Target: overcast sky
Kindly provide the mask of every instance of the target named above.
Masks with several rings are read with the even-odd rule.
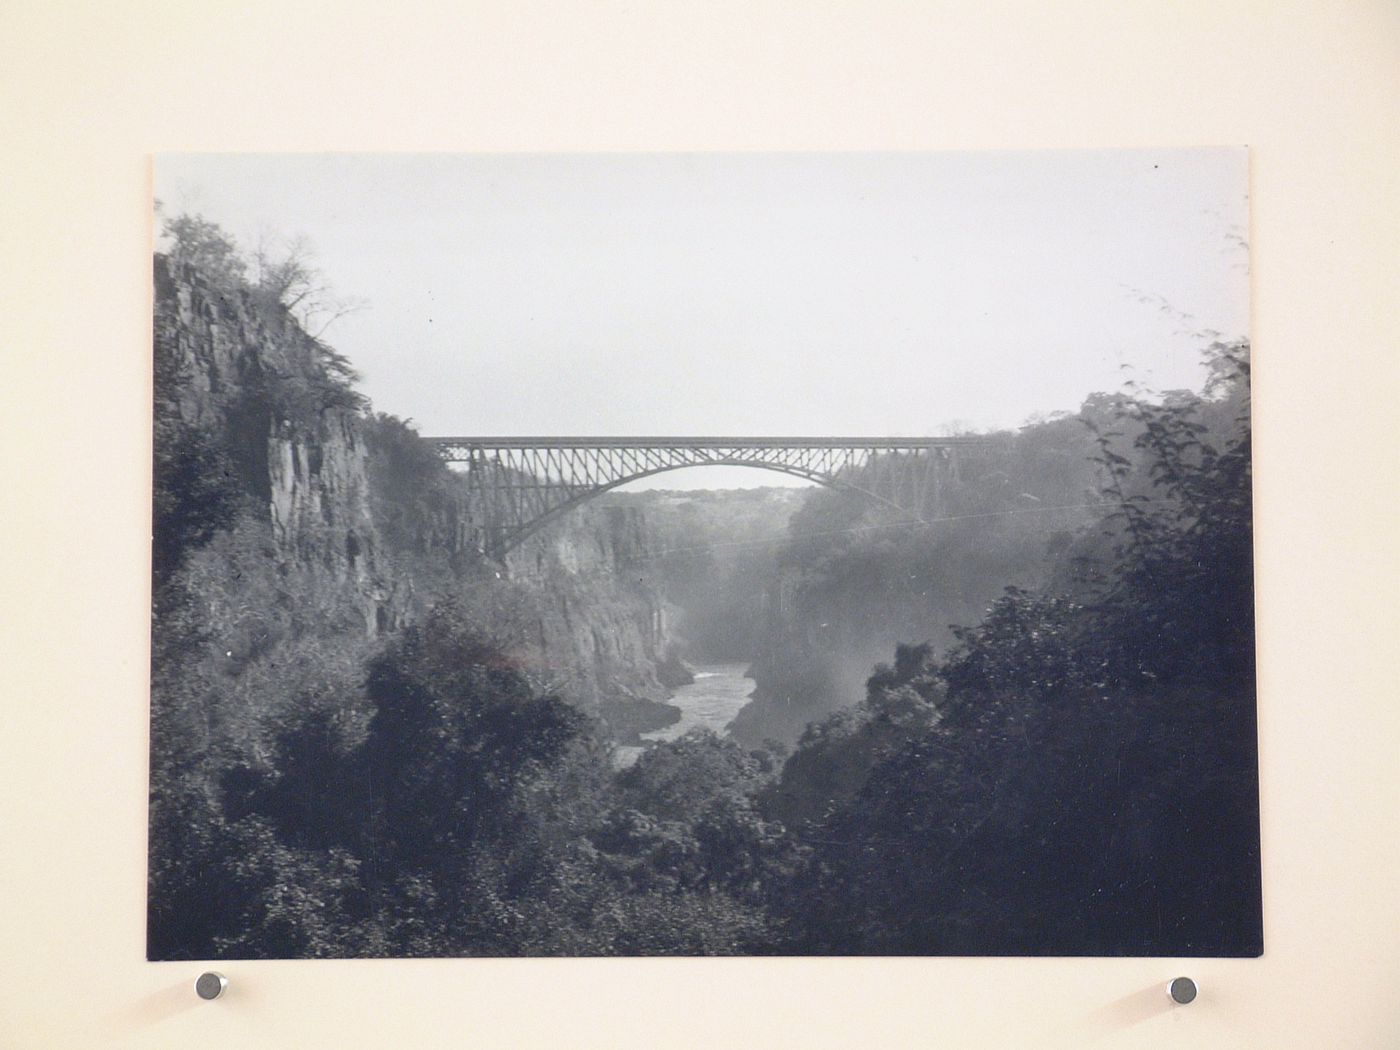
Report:
[[[1118,389],[1127,377],[1160,389],[1201,386],[1200,353],[1214,332],[1230,339],[1248,334],[1247,153],[1242,149],[902,154],[443,155],[162,155],[156,163],[156,194],[168,214],[194,211],[223,225],[243,245],[304,234],[335,292],[368,300],[368,308],[338,321],[324,336],[355,363],[375,408],[414,420],[423,434],[924,435],[956,425],[1016,426],[1034,412],[1075,409],[1090,392]],[[780,474],[712,469],[704,483],[770,482]]]

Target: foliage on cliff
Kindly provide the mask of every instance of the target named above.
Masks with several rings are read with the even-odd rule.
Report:
[[[363,422],[369,454],[371,506],[379,532],[393,549],[423,555],[434,553],[450,554],[457,547],[455,534],[461,496],[460,485],[430,445],[423,441],[410,423],[384,412],[365,415]]]

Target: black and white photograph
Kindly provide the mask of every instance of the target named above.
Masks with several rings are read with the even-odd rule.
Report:
[[[875,153],[162,154],[155,157],[150,779],[146,956],[151,960],[596,956],[1260,956],[1262,947],[1250,406],[1249,152],[1223,148]]]

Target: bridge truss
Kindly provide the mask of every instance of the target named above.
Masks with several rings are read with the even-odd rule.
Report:
[[[956,470],[958,449],[983,443],[979,438],[684,437],[427,437],[446,462],[463,466],[468,488],[468,507],[481,551],[499,559],[546,524],[587,500],[633,480],[676,469],[710,465],[745,466],[778,471],[830,487],[857,491],[916,522],[925,516],[943,478]]]

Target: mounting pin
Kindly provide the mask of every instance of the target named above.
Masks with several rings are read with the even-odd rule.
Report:
[[[1190,977],[1177,977],[1170,982],[1167,991],[1171,999],[1176,1003],[1182,1005],[1189,1004],[1197,998],[1198,990],[1196,983]]]
[[[195,991],[200,998],[206,1000],[215,1000],[227,989],[228,979],[220,973],[209,971],[200,975],[195,982]]]

